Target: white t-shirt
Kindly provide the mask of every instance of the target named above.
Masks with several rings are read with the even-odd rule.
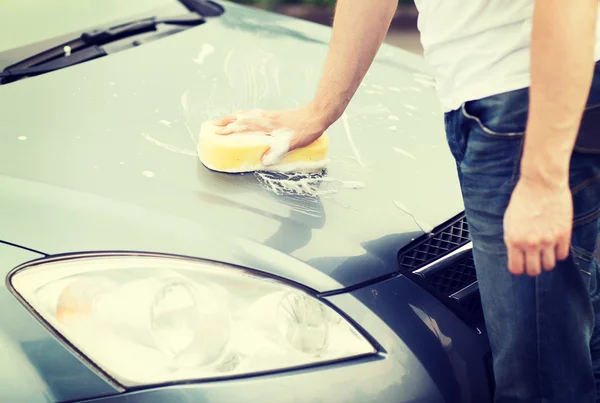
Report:
[[[434,72],[439,97],[445,111],[458,109],[464,102],[530,86],[530,77],[529,66],[531,30],[534,0],[414,0],[419,12],[418,26],[426,60]],[[600,61],[600,22],[597,31],[595,58]]]

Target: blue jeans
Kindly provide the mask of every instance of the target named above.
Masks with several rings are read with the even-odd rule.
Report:
[[[496,385],[495,402],[554,402],[577,403],[600,402],[600,289],[598,285],[599,268],[594,253],[599,234],[600,214],[600,154],[573,152],[570,168],[570,183],[574,204],[574,223],[571,252],[568,259],[557,263],[556,268],[537,277],[514,276],[507,271],[507,253],[503,238],[503,216],[520,173],[520,159],[523,146],[529,101],[528,88],[465,103],[462,108],[445,114],[447,137],[451,151],[456,160],[468,224],[470,228],[475,262],[486,322],[492,350]],[[597,65],[586,113],[600,122],[600,69]]]

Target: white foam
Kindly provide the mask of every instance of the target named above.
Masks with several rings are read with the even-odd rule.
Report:
[[[199,53],[196,57],[192,59],[196,64],[202,65],[204,62],[206,57],[211,54],[214,53],[215,49],[213,45],[207,44],[203,44],[201,49]]]
[[[397,116],[393,115],[389,115],[388,118],[389,120],[398,121],[400,120]]]
[[[16,138],[21,141],[27,140],[27,137],[25,136],[20,136]]]
[[[171,127],[172,122],[165,120],[159,120],[158,123],[168,127]]]
[[[262,159],[263,165],[268,166],[278,163],[282,159],[284,155],[288,153],[290,148],[291,142],[295,135],[294,131],[290,129],[276,129],[271,134],[271,138],[268,143],[270,148],[265,154]]]
[[[146,177],[151,178],[155,177],[155,174],[151,171],[143,171],[142,174],[143,175]]]

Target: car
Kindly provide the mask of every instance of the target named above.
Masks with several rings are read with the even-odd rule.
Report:
[[[0,263],[5,282],[0,291],[0,402],[182,403],[187,402],[490,402],[494,386],[490,352],[473,263],[469,233],[454,162],[446,144],[442,112],[427,65],[420,56],[384,44],[344,115],[328,129],[330,162],[323,172],[262,172],[231,174],[210,171],[198,159],[196,148],[201,124],[236,110],[294,108],[310,100],[318,84],[331,33],[329,27],[226,1],[186,0],[119,0],[28,2],[3,2],[3,24],[0,36]]]

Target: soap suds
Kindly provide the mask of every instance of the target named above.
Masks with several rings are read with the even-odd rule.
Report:
[[[356,160],[362,167],[366,167],[362,160],[361,156],[355,144],[351,133],[350,126],[348,122],[347,114],[344,112],[342,115],[342,121],[346,134],[348,141],[349,142],[354,154]]]
[[[388,89],[395,92],[398,92],[402,91],[400,88],[396,87],[388,87]]]
[[[146,177],[151,178],[155,177],[155,174],[151,171],[143,171],[142,174]]]
[[[166,120],[160,120],[157,122],[168,127],[171,127],[171,122]]]
[[[67,57],[71,55],[71,52],[72,50],[70,46],[64,46],[63,49],[65,58],[66,57]]]
[[[389,130],[393,131],[397,131],[397,126],[391,126],[390,125]]]
[[[200,65],[203,64],[206,57],[211,54],[214,53],[215,49],[212,45],[208,44],[203,44],[201,49],[199,53],[196,57],[192,59],[195,63]]]
[[[19,136],[17,139],[22,141],[27,140],[27,137],[25,136]]]
[[[278,129],[271,132],[271,137],[269,143],[270,149],[265,154],[262,158],[263,164],[267,166],[275,164],[281,160],[285,154],[289,153],[290,145],[292,140],[295,135],[294,131],[290,129]]]
[[[237,120],[233,122],[228,124],[225,128],[231,130],[235,132],[242,132],[248,130],[248,126],[242,122],[246,119],[253,119],[259,126],[266,127],[271,127],[270,122],[266,118],[262,117],[262,111],[257,109],[253,109],[245,113],[236,115]]]
[[[388,118],[390,120],[394,121],[398,121],[400,120],[397,116],[393,115],[389,115]]]
[[[393,150],[398,153],[402,154],[408,157],[416,160],[416,157],[414,156],[410,153],[402,149],[397,147],[393,147]]]
[[[412,105],[408,104],[402,104],[402,106],[408,109],[416,111],[417,109],[418,111],[418,108]]]
[[[374,88],[377,89],[381,90],[384,88],[380,85],[370,85]]]
[[[163,142],[154,138],[146,133],[142,132],[141,135],[148,141],[160,147],[172,152],[196,157],[197,153],[193,151],[186,150]]]

